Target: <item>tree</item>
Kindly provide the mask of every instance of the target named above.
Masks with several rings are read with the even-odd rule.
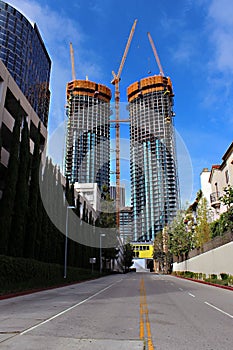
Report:
[[[156,236],[154,241],[153,248],[154,248],[153,253],[153,258],[159,265],[159,270],[164,270],[166,255],[164,251],[163,240],[163,236],[162,232],[158,232]]]
[[[80,218],[80,208],[81,204],[80,200],[80,196],[79,193],[76,201],[76,210],[75,211],[76,215]]]
[[[69,205],[71,205],[71,200],[72,202],[70,187],[69,179],[66,175],[66,179],[65,192],[65,197]]]
[[[22,131],[21,138],[19,158],[19,165],[17,185],[16,187],[17,189],[14,204],[14,211],[11,229],[11,236],[8,249],[8,254],[12,256],[23,256],[24,244],[25,230],[25,226],[26,216],[28,208],[28,187],[29,177],[30,157],[29,134],[28,128],[28,124],[25,117]]]
[[[103,185],[102,190],[102,198],[104,198],[104,201],[102,201],[101,206],[101,212],[97,221],[96,222],[96,226],[104,228],[116,228],[116,221],[115,206],[114,201],[110,198],[107,185]],[[111,240],[112,244],[115,240],[115,246],[111,248],[103,248],[102,253],[103,257],[110,260],[115,260],[117,256],[118,252],[117,245],[117,232],[116,230],[114,234],[111,229],[111,235],[115,235],[116,236],[111,236]],[[107,235],[106,239],[110,239],[110,233],[105,234]]]
[[[31,176],[29,190],[29,203],[27,217],[27,223],[25,235],[24,253],[25,257],[35,258],[35,247],[36,239],[38,224],[38,207],[39,185],[39,173],[41,157],[40,150],[40,122],[38,126],[36,141],[35,139],[33,154],[31,166]]]
[[[63,233],[61,232],[65,232],[65,216],[66,212],[64,204],[63,195],[63,190],[61,176],[60,168],[58,168],[57,171],[57,175],[56,192],[55,196],[56,208],[56,222],[58,223],[59,231],[57,228],[57,242],[58,240],[57,261],[58,263],[62,263],[64,259],[64,255],[65,237]]]
[[[219,219],[211,223],[210,226],[211,238],[213,238],[217,236],[221,236],[225,234],[227,232],[233,232],[233,207],[230,207],[228,210],[220,215]]]
[[[45,209],[44,205],[42,205],[42,210],[41,231],[40,252],[40,260],[47,262],[49,261],[49,245],[48,232],[49,220],[48,215]],[[48,190],[49,186],[48,175],[48,167],[49,162],[48,158],[46,158],[46,162],[43,171],[43,175],[41,185],[41,193],[42,193],[40,197],[43,196],[43,202],[46,203],[48,202]]]
[[[75,266],[76,258],[75,260],[76,252],[76,242],[72,239],[70,238],[68,243],[69,245],[69,255],[68,253],[69,259],[69,265],[71,266]],[[74,188],[74,184],[72,183],[70,187],[69,185],[69,194],[68,196],[70,200],[69,203],[71,206],[75,206],[75,201]],[[72,233],[74,234],[73,231]],[[72,227],[73,229],[73,226]]]
[[[40,260],[41,255],[41,251],[44,248],[42,244],[43,239],[41,238],[43,237],[42,232],[43,213],[43,204],[40,193],[38,196],[37,211],[38,214],[36,238],[35,253],[35,259],[36,259]],[[40,167],[40,175],[39,173],[40,180],[40,184],[42,181],[42,170]]]
[[[56,170],[53,164],[51,158],[48,163],[48,215],[48,250],[49,262],[55,263],[56,261],[57,247],[57,241],[56,228],[53,222],[56,214],[56,207],[54,203],[55,198],[56,184]]]
[[[196,245],[197,249],[202,247],[204,243],[209,241],[211,237],[210,224],[209,225],[208,210],[208,206],[207,201],[205,197],[202,197],[199,202],[198,204],[197,211],[197,217],[195,231],[195,237]]]
[[[1,157],[2,143],[2,130],[0,126],[0,164],[1,162]]]
[[[230,186],[230,185],[224,189],[224,193],[223,196],[220,197],[220,200],[223,204],[227,205],[228,210],[233,202],[233,186]]]
[[[10,233],[13,213],[15,199],[17,179],[18,179],[18,171],[19,161],[18,157],[19,153],[19,142],[20,130],[21,118],[18,116],[15,120],[12,136],[12,139],[8,164],[7,174],[2,198],[0,202],[0,225],[1,229],[0,242],[0,254],[7,254],[9,237]]]
[[[124,271],[128,271],[129,269],[132,265],[133,264],[134,250],[130,243],[128,243],[124,245],[123,250],[123,259]]]
[[[173,255],[177,257],[178,261],[181,259],[182,260],[187,257],[190,250],[192,249],[193,245],[193,241],[192,232],[186,229],[186,226],[184,222],[185,220],[185,213],[181,211],[180,210],[170,226],[169,227],[169,233],[168,231],[169,238],[168,242],[169,250]]]

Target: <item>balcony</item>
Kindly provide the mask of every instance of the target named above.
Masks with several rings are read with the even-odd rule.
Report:
[[[210,194],[210,202],[212,207],[215,208],[219,208],[221,203],[219,199],[220,197],[220,192],[214,192]]]

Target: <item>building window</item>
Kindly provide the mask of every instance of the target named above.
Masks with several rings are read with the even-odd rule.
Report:
[[[27,114],[26,113],[20,105],[20,103],[13,94],[8,87],[7,90],[5,102],[5,106],[4,106],[14,119],[21,117],[21,118],[25,116],[26,118]]]
[[[12,139],[12,133],[10,129],[8,129],[8,128],[3,122],[2,124],[1,130],[2,138],[2,144],[3,148],[9,152],[10,152],[11,145]]]
[[[30,124],[30,138],[35,144],[37,141],[38,133],[38,129],[32,121],[31,119]]]
[[[225,172],[226,182],[228,185],[229,181],[229,171],[227,170]]]
[[[4,189],[5,185],[5,181],[7,173],[7,169],[4,165],[0,163],[0,191]],[[1,199],[1,195],[0,197]]]

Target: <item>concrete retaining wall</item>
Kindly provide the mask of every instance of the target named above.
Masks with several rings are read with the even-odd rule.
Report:
[[[222,246],[209,251],[194,257],[182,262],[173,264],[173,271],[189,271],[201,273],[205,273],[206,275],[213,274],[227,273],[233,275],[233,241]]]

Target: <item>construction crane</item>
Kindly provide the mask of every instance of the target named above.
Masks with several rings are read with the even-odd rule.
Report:
[[[71,41],[70,43],[70,54],[71,58],[72,74],[72,79],[73,81],[76,80],[75,68],[74,59],[74,52],[73,47]]]
[[[163,78],[165,76],[163,70],[158,54],[156,49],[152,38],[149,32],[147,34],[152,48],[157,64],[159,68],[160,74]]]
[[[114,71],[112,71],[113,76],[113,80],[111,82],[115,87],[115,118],[114,123],[115,121],[116,135],[116,189],[116,225],[118,230],[119,230],[120,222],[120,123],[120,95],[119,84],[121,77],[122,70],[127,56],[128,52],[134,33],[137,22],[137,18],[134,22],[130,32],[123,56],[119,67],[118,72],[116,75]]]

